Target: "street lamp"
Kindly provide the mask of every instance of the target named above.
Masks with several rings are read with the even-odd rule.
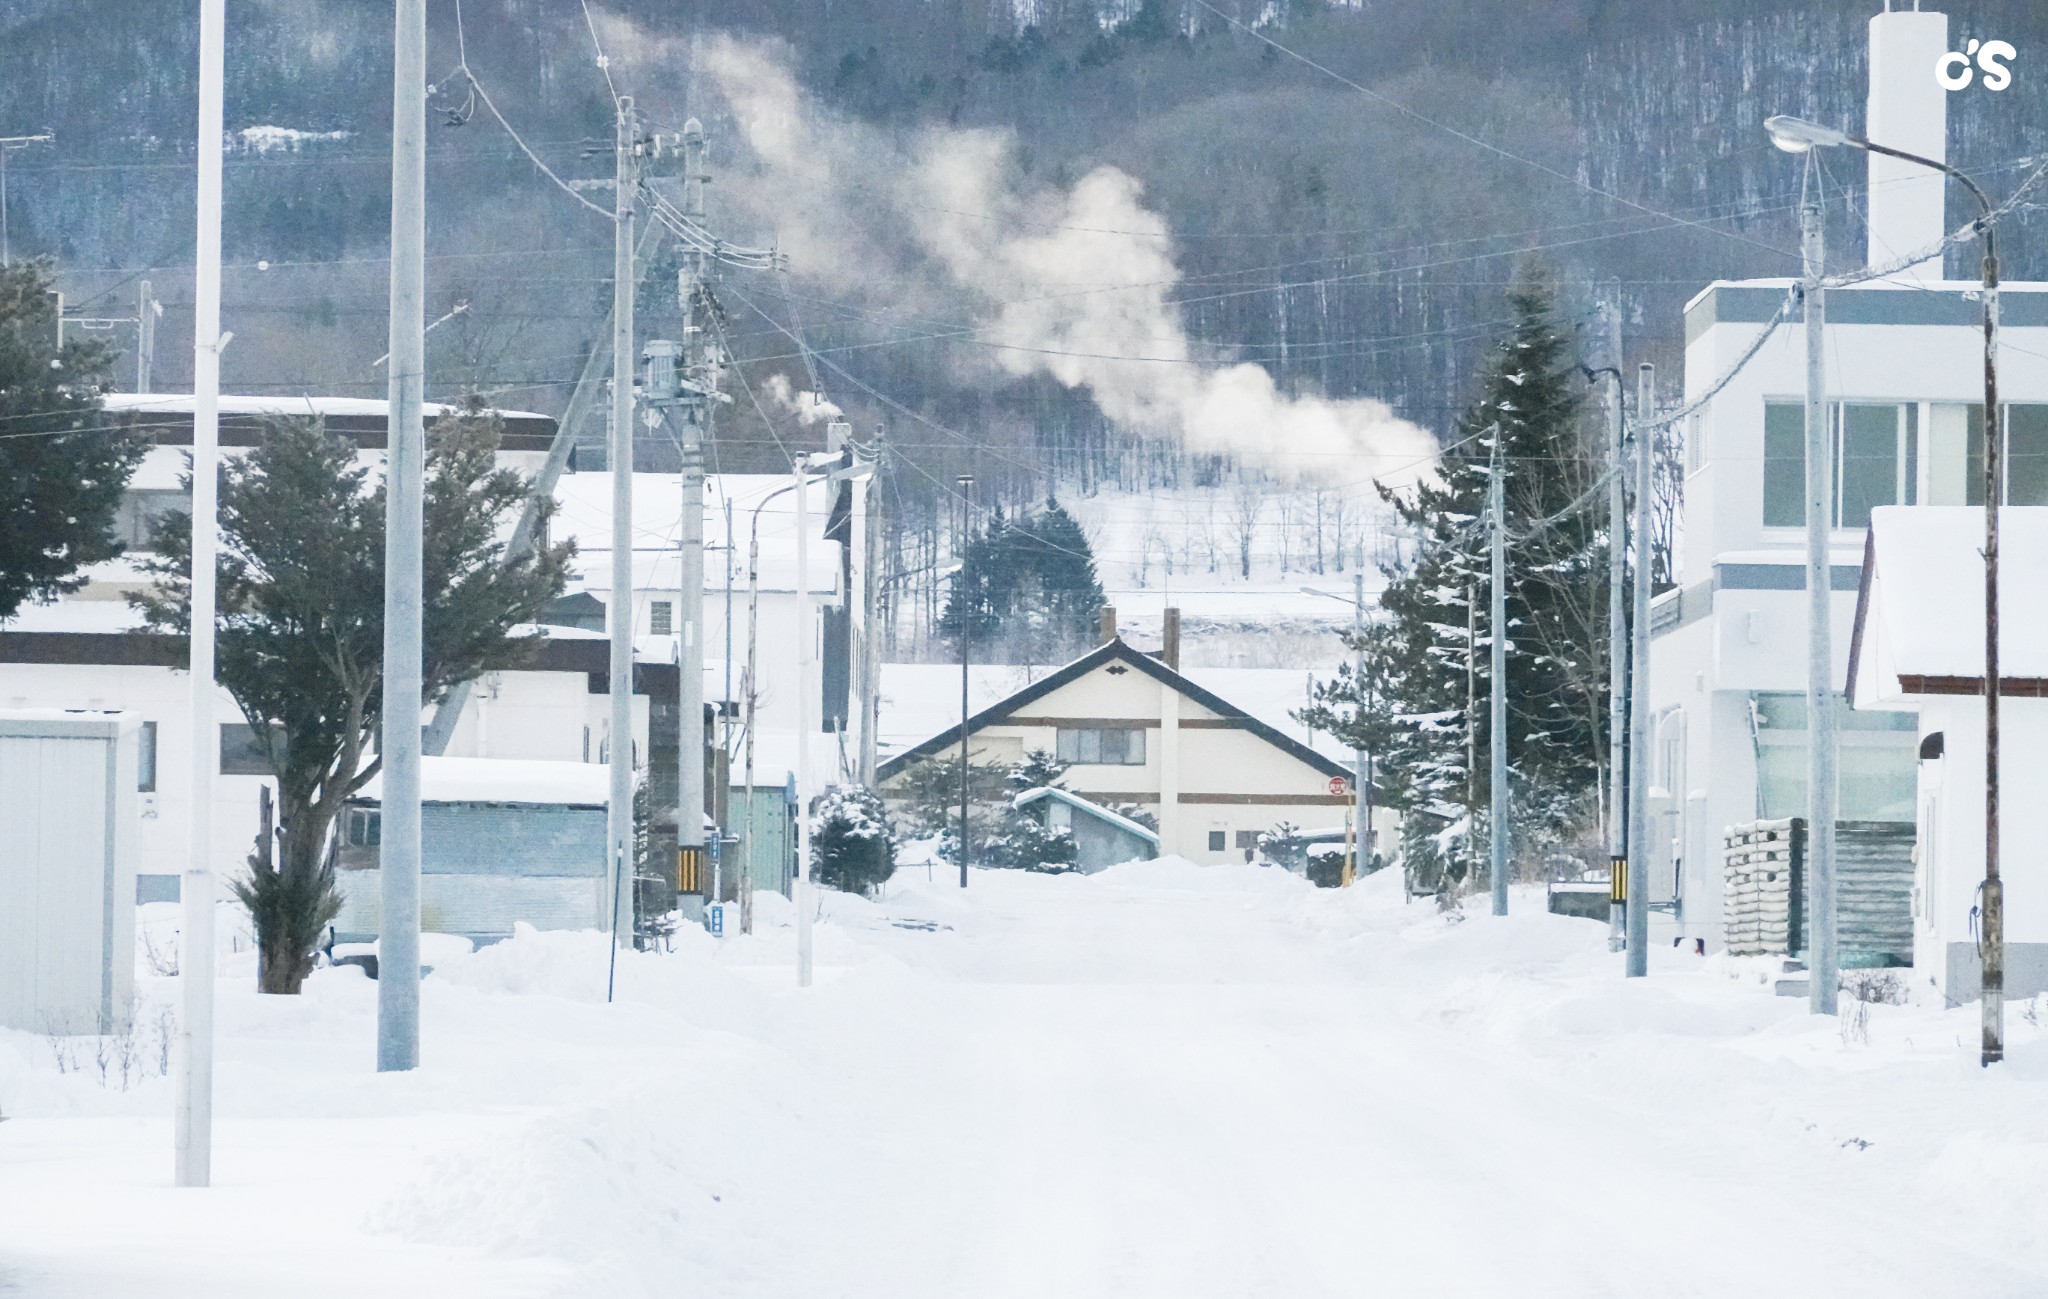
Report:
[[[1354,749],[1354,798],[1361,858],[1368,874],[1374,860],[1374,839],[1372,825],[1372,758],[1362,744]],[[1367,704],[1366,661],[1363,638],[1366,619],[1366,609],[1363,573],[1354,575],[1354,592],[1350,598],[1307,586],[1299,587],[1301,593],[1344,602],[1352,605],[1355,646],[1354,668],[1359,690],[1360,723],[1362,727]]]
[[[1905,152],[1801,119],[1781,115],[1768,118],[1764,124],[1777,148],[1800,154],[1817,147],[1852,147],[1936,170],[1959,181],[1977,202],[1981,213],[1973,225],[1982,246],[1982,325],[1984,340],[1985,670],[1985,871],[1981,907],[1982,1064],[1987,1065],[2003,1059],[2003,898],[1999,856],[2000,825],[1999,530],[2002,446],[1997,394],[1998,271],[1991,206],[1983,190],[1967,175],[1944,162]]]

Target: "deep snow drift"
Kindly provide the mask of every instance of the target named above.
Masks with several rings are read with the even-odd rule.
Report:
[[[170,1081],[103,1085],[93,1063],[60,1074],[48,1040],[0,1033],[0,1293],[51,1299],[324,1296],[864,1296],[1765,1295],[2040,1295],[2048,1286],[2048,1033],[2014,1006],[2012,1059],[1988,1074],[1974,1066],[1973,1010],[1872,1005],[1865,1040],[1770,994],[1766,966],[1657,950],[1650,980],[1624,982],[1599,924],[1543,916],[1541,891],[1517,891],[1514,917],[1446,919],[1383,876],[1342,892],[1317,891],[1278,871],[1160,861],[1081,878],[978,872],[967,892],[907,870],[880,902],[827,898],[816,989],[794,988],[788,903],[764,898],[759,935],[723,942],[688,931],[675,954],[621,956],[618,1004],[604,1005],[606,946],[598,934],[532,934],[446,963],[425,982],[424,1067],[410,1076],[373,1073],[374,985],[353,969],[321,970],[300,999],[257,997],[240,958],[222,981],[216,1187],[171,1189]],[[173,981],[144,977],[151,1003],[175,1000]]]

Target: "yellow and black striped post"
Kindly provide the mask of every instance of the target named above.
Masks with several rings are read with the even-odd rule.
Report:
[[[1615,905],[1624,905],[1627,900],[1627,859],[1623,856],[1615,856],[1610,859],[1610,902]]]
[[[686,847],[678,847],[677,856],[676,888],[679,893],[698,893],[701,887],[704,850],[700,847]]]

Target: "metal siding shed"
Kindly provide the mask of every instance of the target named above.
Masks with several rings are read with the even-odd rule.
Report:
[[[134,971],[134,855],[137,817],[136,751],[139,720],[130,713],[0,710],[0,886],[0,1024],[36,1032],[95,1033],[119,1023],[129,1011]]]

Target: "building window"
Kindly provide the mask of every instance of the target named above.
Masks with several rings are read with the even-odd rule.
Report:
[[[1838,729],[1838,819],[1909,822],[1914,819],[1917,772],[1917,718],[1911,713],[1851,709],[1838,693],[1835,712]],[[1805,695],[1798,693],[1761,692],[1754,697],[1753,730],[1758,770],[1757,814],[1764,820],[1806,815],[1808,750]]]
[[[343,843],[351,847],[379,847],[381,842],[381,816],[379,811],[373,809],[352,808],[346,812]]]
[[[274,773],[269,761],[252,728],[244,723],[224,723],[219,726],[220,774],[270,776]]]
[[[1213,852],[1221,852],[1226,850],[1227,842],[1227,832],[1223,830],[1210,830],[1208,834],[1208,851]]]
[[[650,635],[669,635],[673,633],[673,604],[668,601],[653,601],[650,607]]]
[[[154,721],[143,721],[138,736],[138,792],[155,792],[157,788],[157,754],[158,724]]]
[[[1878,506],[1915,503],[1919,458],[1918,403],[1832,403],[1828,408],[1834,494],[1829,525],[1839,528],[1868,528],[1871,511]],[[1803,527],[1805,523],[1805,412],[1803,402],[1773,402],[1766,406],[1764,470],[1764,524],[1773,527]]]
[[[114,537],[130,550],[145,551],[152,549],[151,535],[154,525],[166,515],[173,512],[189,513],[191,506],[190,493],[177,489],[133,489],[123,495],[110,529]]]
[[[1145,761],[1145,731],[1137,728],[1058,728],[1055,754],[1060,761],[1080,765],[1143,765]]]
[[[1256,830],[1237,830],[1235,834],[1235,845],[1238,849],[1255,850],[1259,847],[1259,843],[1261,832]]]
[[[2013,505],[2048,505],[2048,405],[2031,404],[2004,406],[2004,456],[2003,471],[2005,503]],[[1981,507],[1984,493],[1984,425],[1982,404],[1962,406],[1966,446],[1962,503]]]
[[[1805,516],[1804,410],[1801,405],[1790,403],[1769,403],[1766,408],[1764,453],[1763,520],[1766,527],[1803,527]]]

